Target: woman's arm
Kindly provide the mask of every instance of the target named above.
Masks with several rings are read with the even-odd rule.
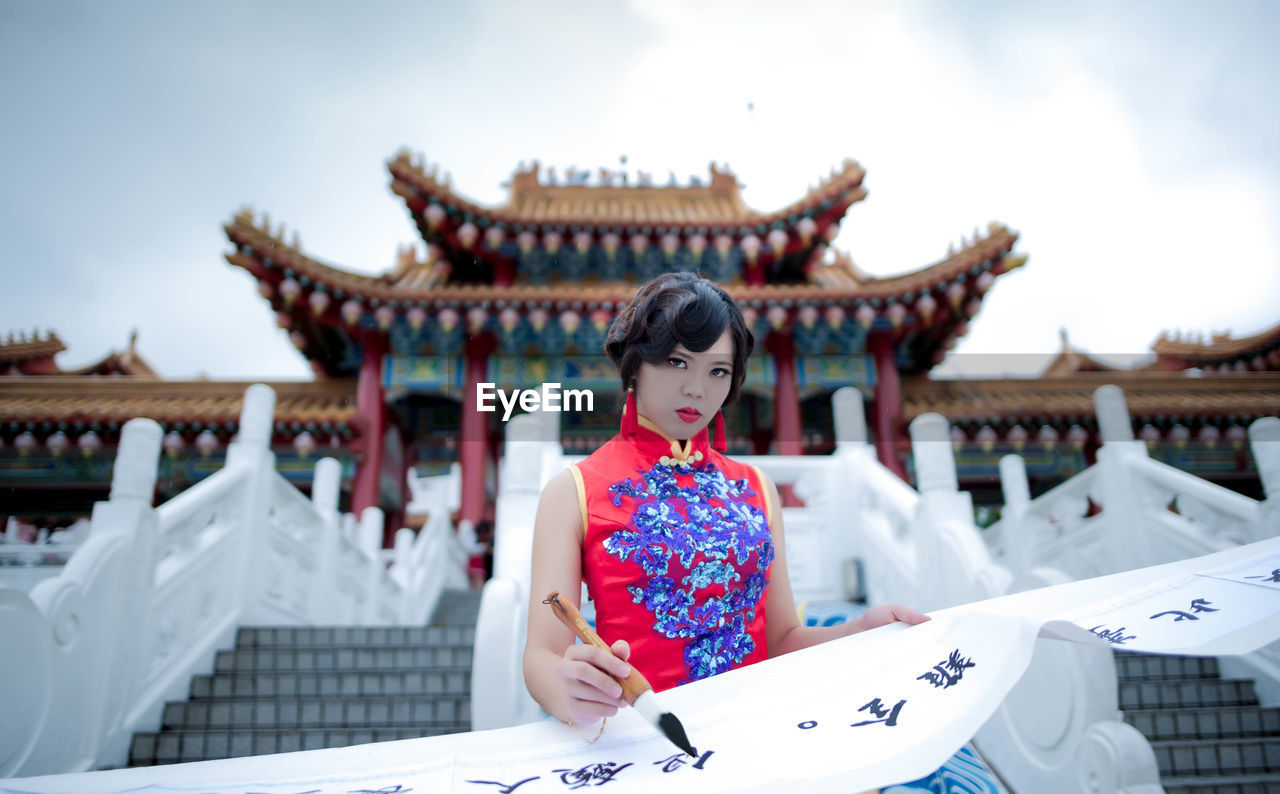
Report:
[[[775,552],[766,599],[767,633],[770,657],[776,656],[898,621],[914,625],[930,619],[915,610],[895,604],[882,604],[869,609],[855,620],[827,627],[806,627],[800,625],[795,606],[786,561],[784,534],[779,495],[776,486],[768,476],[760,471],[760,477],[768,495],[769,525]]]
[[[552,479],[542,493],[535,519],[527,639],[523,660],[524,679],[528,690],[545,711],[563,721],[587,724],[614,714],[625,702],[621,697],[621,686],[605,673],[621,677],[628,675],[630,668],[625,662],[629,655],[627,642],[620,640],[612,646],[617,658],[593,646],[574,643],[575,636],[542,601],[554,590],[579,606],[582,580],[581,563],[582,524],[576,483],[567,469]]]

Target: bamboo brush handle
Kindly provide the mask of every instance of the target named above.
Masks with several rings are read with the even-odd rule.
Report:
[[[556,616],[584,642],[604,650],[612,655],[612,650],[596,633],[585,620],[575,605],[570,601],[561,597],[557,591],[549,594],[544,603],[550,605]],[[651,686],[635,666],[628,665],[632,668],[630,675],[623,679],[611,675],[621,686],[624,699],[631,705],[642,693],[653,690]]]

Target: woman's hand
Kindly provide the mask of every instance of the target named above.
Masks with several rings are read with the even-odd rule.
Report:
[[[848,633],[853,634],[897,622],[904,622],[910,625],[915,625],[928,621],[929,617],[913,609],[894,603],[874,605],[852,622],[854,628]]]
[[[556,676],[568,698],[571,721],[580,724],[590,724],[616,714],[618,709],[628,704],[622,697],[622,687],[611,677],[626,678],[632,669],[626,662],[630,655],[629,644],[624,640],[618,640],[611,646],[613,654],[591,645],[574,643],[567,648],[556,668]]]

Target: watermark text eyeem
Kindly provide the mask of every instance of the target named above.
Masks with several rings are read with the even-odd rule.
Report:
[[[594,410],[594,393],[589,389],[563,389],[559,382],[543,383],[540,389],[514,389],[509,392],[499,388],[492,382],[477,383],[476,402],[478,412],[497,412],[497,404],[501,403],[503,411],[502,421],[507,422],[517,406],[524,411],[577,412]]]

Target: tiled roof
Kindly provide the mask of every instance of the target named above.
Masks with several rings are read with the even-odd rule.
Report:
[[[841,196],[850,204],[867,196],[862,184],[866,172],[855,161],[847,160],[801,199],[781,209],[766,213],[751,209],[742,201],[739,183],[734,175],[711,164],[709,184],[688,186],[618,185],[557,184],[541,180],[539,164],[513,174],[509,201],[501,207],[484,208],[456,194],[448,181],[403,150],[388,165],[393,177],[393,190],[407,199],[415,193],[434,196],[464,212],[506,223],[555,223],[589,225],[651,225],[724,227],[748,223],[772,223]]]
[[[1280,322],[1270,328],[1248,337],[1232,338],[1229,334],[1213,335],[1209,342],[1162,333],[1152,347],[1157,356],[1178,359],[1190,367],[1232,362],[1266,354],[1280,346]]]
[[[908,420],[927,412],[936,412],[953,421],[997,421],[1003,419],[1054,417],[1094,417],[1093,393],[1101,384],[1116,384],[1123,389],[1130,414],[1135,417],[1247,416],[1252,418],[1280,415],[1280,375],[1258,373],[1209,375],[1194,378],[1184,374],[1145,371],[1081,373],[1069,378],[1026,380],[948,380],[904,379],[902,384],[904,417]]]
[[[184,423],[224,424],[238,421],[247,382],[173,381],[143,381],[95,377],[24,377],[0,380],[0,424],[38,422],[123,422],[136,417],[148,417],[163,424]],[[345,426],[356,418],[355,382],[351,381],[271,383],[277,395],[275,422],[326,423]]]

